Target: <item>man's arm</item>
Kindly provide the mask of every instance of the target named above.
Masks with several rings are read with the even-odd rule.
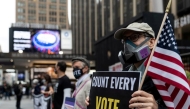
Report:
[[[65,98],[67,97],[71,97],[71,88],[66,88],[63,90],[64,96],[63,94],[63,99],[62,108],[60,109],[64,109]]]

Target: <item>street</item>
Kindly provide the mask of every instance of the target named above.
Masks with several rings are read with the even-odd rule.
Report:
[[[13,95],[11,98],[11,100],[7,100],[1,99],[0,102],[0,109],[16,109],[16,105],[15,107],[16,103],[16,101]],[[24,95],[21,101],[21,108],[24,109],[33,109],[33,100],[31,99],[26,99],[26,95],[25,97]]]

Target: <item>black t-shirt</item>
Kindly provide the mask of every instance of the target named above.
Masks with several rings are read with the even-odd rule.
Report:
[[[66,76],[64,76],[60,78],[59,77],[58,83],[55,84],[54,90],[55,94],[54,92],[54,98],[53,102],[54,106],[54,109],[61,109],[63,102],[63,98],[64,92],[63,92],[65,88],[71,88],[71,82],[69,78],[65,75]]]

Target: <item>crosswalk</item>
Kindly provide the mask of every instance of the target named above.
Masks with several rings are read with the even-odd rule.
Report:
[[[11,97],[11,100],[6,99],[8,100],[0,99],[0,109],[16,109],[16,101],[15,97]],[[21,101],[21,108],[24,109],[33,109],[33,100],[29,98],[26,98],[24,95]]]

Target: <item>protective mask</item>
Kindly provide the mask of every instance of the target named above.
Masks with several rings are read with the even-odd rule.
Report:
[[[143,45],[151,38],[149,37],[148,37],[139,45],[138,46],[134,44],[134,43],[129,40],[128,39],[125,43],[124,41],[124,52],[122,51],[120,51],[118,55],[119,59],[120,60],[122,64],[132,64],[140,61],[145,59],[149,56],[151,52],[149,46],[147,45]]]
[[[82,69],[76,68],[73,69],[73,74],[76,79],[79,79],[83,74],[83,73]]]

